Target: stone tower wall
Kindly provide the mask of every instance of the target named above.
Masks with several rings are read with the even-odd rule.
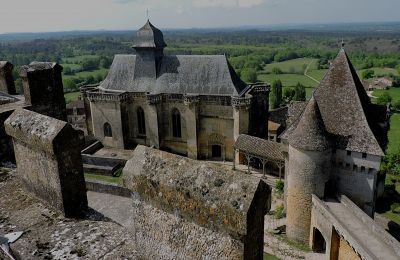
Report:
[[[310,230],[312,202],[312,194],[316,195],[321,199],[324,195],[325,183],[330,179],[331,149],[324,152],[305,151],[301,151],[289,145],[289,163],[287,181],[287,230],[286,230],[288,238],[308,245]]]

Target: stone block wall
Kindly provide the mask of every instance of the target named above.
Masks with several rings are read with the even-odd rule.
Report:
[[[38,197],[45,201],[68,217],[78,217],[87,207],[86,189],[82,166],[82,161],[80,150],[82,146],[83,138],[80,132],[75,130],[68,123],[30,111],[22,109],[18,109],[5,121],[5,127],[6,133],[12,137],[14,146],[18,175],[28,189]]]
[[[25,100],[27,104],[31,105],[30,111],[31,110],[41,114],[53,117],[60,120],[67,121],[66,106],[63,90],[62,75],[61,76],[62,68],[58,63],[44,62],[33,62],[28,65],[21,68],[20,74],[23,84]]]
[[[132,191],[133,207],[132,225],[131,230],[135,235],[139,255],[146,259],[263,259],[263,251],[264,216],[270,208],[270,187],[262,180],[227,169],[203,162],[193,160],[143,146],[138,146],[132,159],[128,161],[124,169],[124,186]]]
[[[288,177],[286,178],[287,194],[286,200],[287,208],[287,234],[290,239],[306,244],[308,243],[309,239],[311,219],[312,199],[312,194],[316,195],[320,198],[324,198],[325,186],[326,182],[329,180],[331,171],[330,167],[331,151],[329,150],[323,152],[301,151],[289,145]]]

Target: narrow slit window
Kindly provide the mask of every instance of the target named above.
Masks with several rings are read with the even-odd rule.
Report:
[[[139,135],[146,135],[145,117],[144,111],[140,106],[137,110],[138,131]]]
[[[181,138],[181,118],[180,113],[178,109],[174,109],[172,112],[172,119],[173,133],[173,137],[180,138]]]

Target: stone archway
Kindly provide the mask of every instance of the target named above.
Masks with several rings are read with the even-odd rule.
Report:
[[[312,248],[314,252],[321,253],[325,253],[326,251],[326,243],[325,239],[322,234],[318,229],[314,227],[313,230],[313,239]]]
[[[225,158],[225,137],[222,136],[222,135],[215,133],[208,135],[208,157],[209,159],[220,160],[224,160]]]

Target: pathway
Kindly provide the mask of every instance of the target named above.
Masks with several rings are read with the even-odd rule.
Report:
[[[320,84],[320,81],[319,81],[313,77],[309,76],[307,73],[311,64],[313,61],[310,61],[310,62],[307,66],[304,72],[304,76],[308,77],[309,78],[319,84]]]

